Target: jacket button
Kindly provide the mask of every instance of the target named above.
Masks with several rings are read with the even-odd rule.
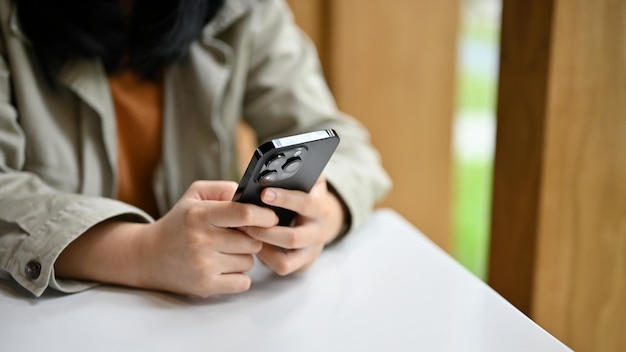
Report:
[[[35,280],[40,276],[41,270],[41,265],[39,262],[35,261],[31,261],[26,264],[24,271],[26,277],[30,280]]]

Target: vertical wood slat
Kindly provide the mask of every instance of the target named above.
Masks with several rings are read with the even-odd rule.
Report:
[[[541,169],[544,150],[544,133],[550,46],[550,36],[552,25],[552,0],[504,0],[502,10],[500,72],[498,92],[496,146],[494,167],[490,255],[488,279],[489,284],[519,309],[528,315],[531,310],[535,252],[538,225]]]
[[[531,0],[505,0],[503,8],[502,44],[493,204],[491,257],[489,282],[498,291],[550,332],[577,351],[626,351],[626,336],[623,332],[626,325],[626,64],[626,2],[618,0]]]
[[[326,54],[328,42],[327,36],[330,35],[329,31],[328,5],[327,0],[287,0],[288,3],[293,13],[298,26],[311,38],[317,49],[324,67],[329,65],[326,59]]]
[[[394,181],[394,190],[382,205],[393,207],[428,235],[444,249],[450,249],[451,183],[452,154],[451,145],[452,118],[454,113],[454,89],[456,58],[456,42],[459,17],[459,0],[446,1],[414,0],[329,0],[330,35],[328,39],[329,78],[340,108],[363,122],[371,132],[373,142],[383,156],[383,163]]]
[[[626,351],[626,2],[619,0],[557,0],[553,38],[545,153],[536,276],[533,298],[535,303],[532,312],[534,319],[577,351]]]

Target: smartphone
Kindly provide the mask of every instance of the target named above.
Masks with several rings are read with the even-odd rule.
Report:
[[[267,187],[274,187],[309,192],[317,180],[339,144],[340,138],[334,130],[328,129],[274,139],[259,146],[256,150],[241,180],[232,201],[255,204],[273,209],[279,217],[279,226],[290,226],[297,213],[286,209],[270,206],[262,202],[260,198],[261,191]]]

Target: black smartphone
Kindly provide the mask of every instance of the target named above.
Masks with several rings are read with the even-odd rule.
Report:
[[[269,206],[261,201],[260,196],[262,190],[267,187],[274,187],[309,192],[317,180],[339,144],[340,138],[334,130],[328,129],[279,138],[264,143],[257,148],[241,180],[232,201],[250,203],[271,208],[276,212],[279,218],[279,225],[284,226],[291,225],[296,215],[294,212],[286,209]]]

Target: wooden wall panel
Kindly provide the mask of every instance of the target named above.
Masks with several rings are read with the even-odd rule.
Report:
[[[619,0],[505,0],[503,10],[502,45],[494,190],[490,284],[550,332],[577,351],[626,351],[626,198],[626,2]]]
[[[543,170],[543,182],[536,277],[532,315],[539,323],[578,351],[626,351],[626,2],[619,0],[557,0],[555,13],[546,136],[546,154]]]
[[[382,153],[384,165],[394,179],[394,190],[382,205],[393,207],[444,248],[450,249],[451,179],[451,126],[455,103],[454,98],[457,34],[459,18],[459,4],[458,0],[444,1],[416,0],[329,0],[330,33],[327,57],[331,66],[327,68],[333,92],[341,109],[361,120],[371,131],[373,142]]]
[[[324,58],[324,53],[327,42],[325,37],[331,33],[329,33],[327,8],[328,10],[327,2],[330,0],[287,0],[290,7],[298,24],[303,30],[312,40],[315,44],[323,60]]]
[[[552,0],[504,0],[502,11],[500,70],[498,94],[496,144],[493,189],[490,258],[488,283],[523,312],[529,314],[531,309],[537,229],[538,225],[541,170],[544,151],[544,131],[550,54],[552,19]]]

